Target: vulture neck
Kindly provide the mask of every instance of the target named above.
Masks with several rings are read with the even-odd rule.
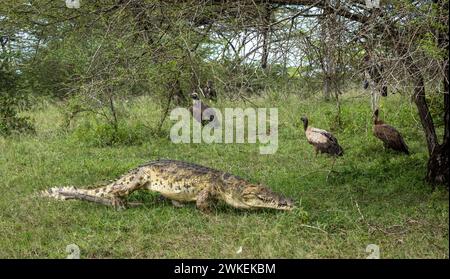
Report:
[[[378,115],[375,115],[374,122],[373,121],[374,125],[381,125],[385,123],[383,121],[378,119]]]
[[[373,120],[374,125],[380,125],[384,124],[384,122],[380,120],[379,119],[379,111],[377,108],[374,113],[374,122]]]
[[[306,131],[308,127],[308,119],[305,119],[303,122],[304,130]]]

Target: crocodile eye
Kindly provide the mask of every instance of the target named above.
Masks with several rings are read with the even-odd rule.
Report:
[[[246,194],[242,194],[242,198],[245,199],[250,199],[255,197],[257,196],[251,193],[244,193]]]
[[[257,198],[265,202],[272,200],[264,196],[258,195],[256,195]]]

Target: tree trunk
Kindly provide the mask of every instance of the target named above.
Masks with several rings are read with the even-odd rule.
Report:
[[[444,99],[444,134],[443,145],[448,145],[450,141],[450,105],[449,84],[449,62],[447,58],[447,61],[445,61],[443,77]]]
[[[448,59],[444,63],[443,71],[444,107],[444,135],[442,144],[437,146],[432,152],[429,159],[427,169],[427,181],[433,184],[443,184],[449,186],[449,178],[450,168],[449,163],[450,135],[450,106],[449,83],[448,77],[449,73],[449,64]]]
[[[444,77],[444,91],[445,112],[444,116],[445,128],[447,135],[444,135],[444,140],[442,144],[439,144],[435,129],[434,123],[425,97],[425,87],[423,77],[418,67],[413,62],[411,57],[408,58],[408,70],[414,81],[414,101],[418,109],[421,122],[425,133],[429,155],[427,167],[427,174],[426,178],[429,183],[434,184],[446,184],[448,187],[449,179],[448,180],[449,172],[449,150],[448,131],[449,119],[448,112],[449,108],[448,81],[446,77]],[[445,67],[445,71],[448,76],[448,63]]]
[[[449,165],[449,149],[450,147],[448,143],[446,144],[438,145],[430,156],[428,161],[427,168],[427,176],[426,178],[429,183],[433,184],[441,184],[445,185],[449,188],[449,180],[448,178],[450,170]]]
[[[115,136],[117,136],[118,130],[118,120],[116,111],[113,98],[113,94],[111,90],[108,90],[109,94],[109,104],[112,117],[111,123],[115,133]]]
[[[328,22],[329,18],[325,15],[325,10],[323,10],[323,14],[321,18],[319,18],[320,28],[320,39],[321,43],[320,48],[321,52],[320,59],[322,69],[323,83],[323,96],[325,101],[329,101],[331,97],[332,85],[332,79],[331,66],[330,68],[331,62],[331,46],[328,44],[332,44],[335,42],[330,42],[329,38],[330,34],[329,26]]]
[[[438,144],[433,122],[425,97],[425,89],[422,81],[421,87],[415,87],[416,92],[414,97],[416,105],[418,109],[420,118],[426,137],[429,154],[429,159],[428,159],[426,180],[432,184],[443,184],[448,186],[449,181],[448,177],[450,172],[449,163],[449,144],[448,137],[444,139],[442,144]],[[446,102],[445,109],[446,119],[444,119],[446,129],[448,130],[449,123],[448,114],[448,87],[445,94]]]
[[[330,79],[328,75],[328,73],[324,73],[323,84],[323,94],[325,102],[330,100],[331,92],[331,84]]]
[[[425,132],[428,150],[429,154],[431,154],[438,144],[438,142],[433,120],[426,100],[425,93],[425,87],[422,74],[419,72],[413,72],[412,74],[414,81],[414,93],[413,98],[418,110],[421,123]],[[415,66],[410,66],[410,68],[413,67]]]
[[[262,48],[261,67],[262,69],[266,69],[268,64],[269,48],[270,42],[270,28],[272,9],[271,5],[268,2],[264,7],[264,15],[262,25],[262,31],[263,43]]]
[[[338,21],[337,15],[331,10],[325,10],[324,8],[322,16],[319,20],[321,27],[320,34],[322,55],[321,56],[322,61],[321,61],[323,73],[323,93],[325,101],[330,101],[333,92],[336,102],[340,93],[340,72],[339,74],[340,53],[339,46],[340,48],[341,37],[339,33],[340,29],[340,24]],[[337,1],[337,5],[339,5],[339,1]]]
[[[443,72],[444,108],[444,134],[442,144],[437,143],[430,152],[427,168],[427,181],[433,184],[443,184],[449,187],[449,178],[450,168],[449,163],[450,135],[450,114],[449,78],[448,80],[449,72],[448,47],[449,40],[447,32],[443,32],[439,30],[438,33],[438,43],[440,48],[446,50],[446,59],[445,57],[442,64]],[[434,3],[440,5],[440,11],[445,13],[448,9],[448,1],[443,1],[435,0]],[[442,22],[442,24],[449,24],[446,22]],[[424,100],[420,102],[426,102]]]

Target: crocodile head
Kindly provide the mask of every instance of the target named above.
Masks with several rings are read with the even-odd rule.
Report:
[[[280,210],[291,210],[294,208],[294,204],[293,200],[285,197],[272,191],[268,188],[264,186],[255,184],[250,186],[246,186],[242,191],[239,198],[244,207],[251,208],[268,208]]]

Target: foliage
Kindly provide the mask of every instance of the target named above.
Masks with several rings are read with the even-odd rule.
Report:
[[[0,135],[8,135],[14,132],[14,133],[33,132],[33,127],[29,118],[18,115],[19,108],[28,107],[27,99],[20,90],[20,78],[16,72],[8,67],[6,59],[3,59],[5,53],[0,53]]]

